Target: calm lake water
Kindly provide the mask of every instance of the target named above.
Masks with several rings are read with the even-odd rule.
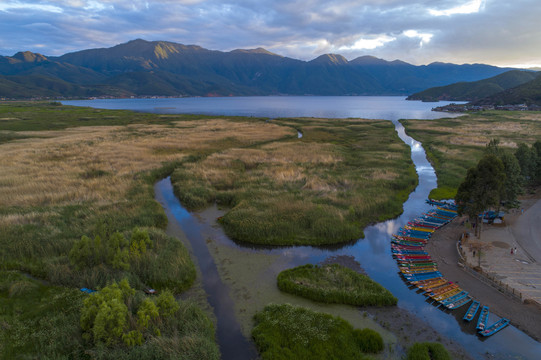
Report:
[[[309,117],[338,118],[359,117],[373,119],[395,120],[408,118],[417,119],[434,119],[453,115],[435,112],[431,112],[432,107],[445,105],[450,102],[426,103],[418,101],[405,101],[405,97],[387,96],[298,96],[277,96],[273,97],[231,97],[211,98],[207,97],[195,98],[149,99],[107,99],[85,100],[62,101],[64,105],[85,106],[107,109],[123,109],[164,114],[194,114],[248,116],[273,118],[284,117]]]
[[[435,104],[406,101],[401,97],[241,97],[237,98],[206,98],[64,101],[63,104],[112,109],[127,109],[139,111],[161,113],[191,113],[215,115],[230,115],[264,117],[321,117],[338,118],[357,117],[392,120],[400,138],[411,147],[413,160],[419,177],[419,184],[403,205],[404,213],[397,218],[364,228],[365,238],[351,244],[331,250],[306,246],[300,247],[267,249],[249,248],[237,244],[221,233],[218,240],[227,246],[242,250],[245,256],[266,254],[279,256],[287,259],[287,268],[308,263],[318,263],[330,256],[345,255],[353,256],[371,277],[386,287],[399,299],[398,306],[411,312],[430,324],[441,333],[459,343],[476,359],[540,359],[541,344],[512,326],[487,339],[480,339],[472,328],[461,320],[467,306],[452,312],[444,312],[427,303],[424,296],[409,289],[399,276],[397,266],[391,255],[389,243],[391,235],[413,218],[430,209],[425,201],[431,189],[436,187],[437,179],[434,170],[428,161],[421,144],[405,134],[402,125],[396,120],[405,118],[432,119],[454,115],[429,111]],[[211,226],[184,209],[172,193],[169,178],[155,185],[156,197],[169,215],[170,220],[182,227],[192,244],[201,247],[203,238],[201,234],[202,228]],[[233,309],[221,308],[215,311],[218,321],[218,340],[224,352],[224,359],[250,358],[253,353],[251,345],[235,355],[235,348],[224,344],[243,346],[243,340],[234,319],[229,316]],[[200,265],[207,263],[210,270],[204,270],[203,282],[211,303],[218,304],[231,302],[213,264],[209,264],[208,250],[202,249],[195,254]],[[278,273],[283,268],[274,268],[268,270]],[[490,323],[498,318],[491,316]],[[239,335],[232,340],[233,332]]]

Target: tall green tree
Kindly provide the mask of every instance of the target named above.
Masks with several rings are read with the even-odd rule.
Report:
[[[523,192],[523,178],[521,174],[521,170],[520,165],[516,157],[507,149],[501,148],[499,139],[491,139],[485,149],[485,155],[493,155],[499,158],[502,162],[504,166],[505,180],[502,188],[500,201],[503,206],[508,209],[511,208],[515,208],[519,206],[518,196]]]
[[[537,184],[541,184],[541,140],[537,140],[533,145],[533,149],[535,149],[536,157],[537,157],[536,166],[534,174],[535,182]]]
[[[531,183],[531,181],[534,177],[536,171],[537,163],[537,152],[534,148],[530,148],[527,144],[523,143],[519,143],[515,155],[519,163],[521,169],[521,173],[524,179],[527,183]]]
[[[458,211],[459,215],[466,214],[471,218],[475,219],[476,226],[478,224],[479,214],[491,208],[499,207],[504,182],[506,177],[503,162],[495,155],[489,154],[482,157],[477,166],[468,170],[465,181],[459,186],[455,200],[458,206]],[[480,225],[476,227],[476,232],[480,238]]]

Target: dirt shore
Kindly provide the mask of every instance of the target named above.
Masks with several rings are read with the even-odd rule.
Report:
[[[490,307],[490,311],[501,317],[509,318],[512,324],[536,340],[541,342],[541,310],[534,304],[526,304],[515,298],[501,292],[494,287],[483,282],[467,272],[459,263],[461,259],[457,249],[457,242],[463,232],[468,230],[461,224],[464,219],[457,218],[451,223],[435,232],[426,248],[429,253],[438,264],[438,268],[447,279],[457,283],[477,300]],[[492,265],[496,268],[502,265],[497,262],[503,261],[501,257],[492,257],[488,251],[483,258],[484,266]],[[492,238],[485,236],[487,243]],[[495,246],[491,248],[495,250],[499,248]],[[506,231],[503,226],[501,231]]]

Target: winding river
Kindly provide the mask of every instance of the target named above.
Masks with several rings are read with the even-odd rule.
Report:
[[[338,248],[293,247],[271,248],[244,247],[227,238],[221,229],[214,224],[215,215],[193,214],[185,210],[174,195],[169,177],[155,184],[156,198],[163,206],[170,220],[170,228],[182,229],[189,241],[203,277],[202,282],[217,319],[217,336],[224,359],[253,359],[256,353],[253,344],[247,340],[234,314],[237,310],[230,294],[231,288],[221,280],[218,266],[210,251],[208,237],[212,236],[218,248],[229,249],[244,259],[255,258],[260,262],[265,259],[270,279],[283,269],[308,263],[318,263],[331,256],[352,256],[372,278],[387,288],[399,299],[398,307],[409,311],[430,325],[440,333],[460,344],[474,359],[538,359],[541,352],[541,344],[512,326],[487,339],[480,339],[471,328],[463,323],[461,319],[465,309],[449,312],[444,312],[427,303],[424,296],[408,288],[398,274],[397,266],[391,255],[389,243],[391,235],[400,227],[430,208],[425,202],[429,193],[437,184],[437,178],[421,144],[405,134],[398,118],[415,118],[428,119],[449,115],[430,112],[431,105],[418,102],[406,102],[401,98],[378,97],[366,99],[350,97],[315,99],[311,97],[271,98],[245,98],[251,100],[244,103],[237,98],[229,100],[220,99],[214,107],[200,108],[174,106],[165,101],[151,104],[154,108],[175,107],[175,113],[198,113],[230,115],[251,115],[271,118],[275,117],[322,116],[338,118],[357,117],[386,119],[392,121],[400,138],[411,147],[411,154],[420,182],[403,206],[403,213],[397,218],[369,226],[364,230],[365,238]],[[136,109],[125,102],[113,106],[86,102],[80,104],[65,102],[66,104],[113,108]],[[280,111],[268,111],[278,103],[289,105],[280,107]],[[136,110],[158,112],[150,109],[146,103],[147,108],[137,108]],[[253,104],[264,103],[259,112]],[[325,103],[329,113],[321,109],[321,102]],[[225,101],[232,102],[220,110],[220,106]],[[315,110],[311,112],[307,102],[315,106]],[[195,101],[194,107],[201,105],[200,100]],[[270,280],[268,286],[275,286],[274,280]],[[212,100],[206,99],[202,102],[208,105]]]

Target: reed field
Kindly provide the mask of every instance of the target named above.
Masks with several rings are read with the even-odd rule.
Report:
[[[0,293],[1,309],[0,344],[11,344],[8,349],[2,349],[0,358],[7,358],[24,348],[27,357],[58,358],[69,356],[73,358],[109,358],[121,355],[126,358],[140,358],[163,353],[164,357],[176,356],[178,350],[185,351],[184,359],[196,359],[205,352],[217,354],[213,328],[208,328],[208,318],[194,304],[187,308],[185,320],[191,331],[201,331],[201,338],[192,337],[180,340],[164,336],[129,351],[102,346],[91,346],[83,341],[79,327],[80,287],[99,289],[112,281],[127,278],[135,288],[172,289],[176,294],[185,290],[194,282],[195,268],[187,250],[179,240],[166,236],[162,230],[168,222],[163,210],[154,199],[153,182],[169,174],[184,162],[235,146],[249,146],[256,142],[266,142],[296,134],[292,128],[265,123],[256,119],[250,122],[237,119],[156,115],[66,107],[44,103],[6,103],[0,105],[0,177],[0,271],[20,277],[24,274],[46,281],[11,281]],[[111,258],[112,234],[119,232],[121,238],[129,239],[134,229],[143,229],[149,233],[151,246],[144,253],[132,252],[128,242],[118,249],[122,259]],[[94,256],[97,262],[83,266],[72,262],[69,255],[85,235],[93,241],[90,251],[97,252],[95,244],[102,244],[101,256]],[[39,313],[31,311],[36,301],[40,303]],[[43,322],[54,324],[58,329],[48,329]],[[36,338],[49,331],[49,338]]]
[[[397,300],[388,290],[365,275],[356,272],[343,266],[337,264],[317,266],[317,265],[308,264],[283,271],[279,274],[277,280],[278,288],[283,291],[320,302],[346,304],[357,306],[383,306],[396,305]]]
[[[201,209],[215,202],[229,209],[220,221],[228,235],[234,239],[243,242],[272,245],[318,245],[342,243],[362,238],[362,229],[369,223],[397,216],[402,210],[402,204],[418,182],[408,148],[397,136],[391,123],[377,120],[331,119],[290,119],[286,120],[273,120],[272,123],[301,130],[304,136],[300,139],[293,138],[242,148],[233,148],[214,153],[176,169],[172,176],[175,193],[184,205],[191,209]]]
[[[430,197],[437,199],[449,199],[455,197],[457,188],[464,179],[468,169],[476,165],[483,154],[484,149],[491,139],[499,139],[501,148],[516,149],[518,143],[522,142],[530,145],[541,138],[541,112],[523,112],[487,111],[465,115],[457,118],[450,118],[431,120],[405,120],[401,121],[409,135],[422,143],[429,160],[433,165],[438,177],[438,188],[430,192]]]

